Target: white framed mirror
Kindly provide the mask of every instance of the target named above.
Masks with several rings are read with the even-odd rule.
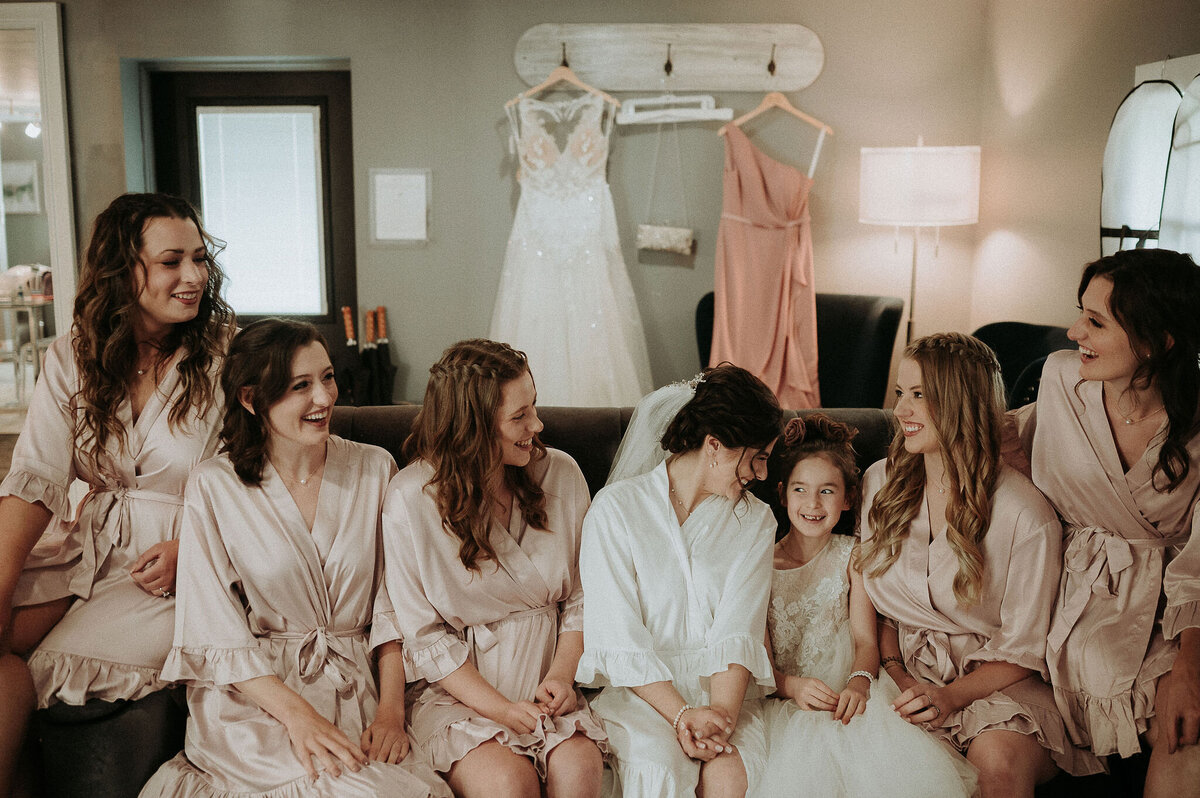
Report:
[[[5,186],[14,213],[4,215],[6,251],[0,265],[12,266],[31,261],[50,266],[53,276],[55,326],[61,335],[70,329],[76,282],[77,253],[73,212],[60,11],[59,4],[51,2],[0,3],[0,171],[9,162],[18,164]]]

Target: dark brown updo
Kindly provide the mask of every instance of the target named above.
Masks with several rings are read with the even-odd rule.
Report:
[[[665,450],[677,454],[696,450],[701,447],[707,435],[711,435],[725,447],[763,449],[773,442],[781,433],[783,413],[775,396],[762,381],[745,369],[726,363],[702,371],[694,396],[676,415],[664,432],[661,443]]]

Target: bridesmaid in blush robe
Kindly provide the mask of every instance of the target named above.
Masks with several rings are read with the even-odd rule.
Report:
[[[163,671],[164,678],[187,682],[189,715],[184,751],[163,766],[141,791],[142,798],[198,796],[296,798],[307,796],[422,798],[451,795],[417,750],[409,751],[403,702],[404,667],[389,601],[383,591],[379,518],[384,492],[396,465],[386,450],[330,436],[328,427],[338,392],[325,342],[313,326],[301,322],[267,319],[251,325],[234,337],[222,376],[225,399],[222,454],[198,466],[188,484],[183,524],[175,643]]]
[[[521,796],[594,798],[599,793],[606,742],[603,727],[573,682],[582,647],[583,596],[577,567],[582,519],[589,503],[588,487],[578,466],[567,454],[541,445],[535,384],[523,353],[501,343],[475,338],[451,346],[431,369],[424,402],[404,449],[417,457],[392,480],[384,507],[383,522],[388,591],[395,604],[408,662],[410,715],[414,736],[460,798]]]
[[[885,623],[880,626],[880,660],[902,692],[892,706],[901,715],[959,749],[978,770],[982,796],[1033,796],[1035,785],[1050,779],[1060,767],[1077,776],[1101,770],[1099,760],[1071,744],[1046,681],[1045,647],[1061,560],[1061,527],[1052,508],[1024,475],[1002,465],[999,457],[1003,389],[995,356],[978,338],[944,332],[916,340],[906,348],[899,368],[895,415],[900,427],[886,459],[873,465],[865,475],[859,563],[867,592]]]
[[[1046,361],[1037,402],[1015,412],[1022,441],[1032,463],[1032,478],[1057,509],[1066,524],[1063,579],[1049,639],[1048,658],[1055,695],[1074,740],[1101,755],[1131,756],[1145,744],[1152,748],[1145,790],[1147,796],[1200,795],[1200,542],[1194,535],[1200,516],[1200,269],[1189,256],[1161,249],[1120,251],[1087,266],[1078,291],[1081,315],[1068,332],[1080,351],[1054,353]]]
[[[36,706],[139,700],[167,686],[158,673],[170,648],[173,627],[178,527],[185,483],[193,466],[213,453],[222,410],[216,376],[233,327],[233,313],[221,298],[222,273],[215,259],[219,244],[205,232],[196,210],[183,199],[159,194],[126,194],[114,200],[97,218],[81,272],[72,330],[51,345],[0,495],[0,795],[5,795],[30,711]],[[87,763],[93,783],[139,784],[160,764],[157,755],[125,748],[100,762]],[[67,493],[76,478],[88,484],[88,494],[73,509]]]

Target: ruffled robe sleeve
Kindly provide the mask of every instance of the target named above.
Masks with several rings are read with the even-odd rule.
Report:
[[[267,643],[253,635],[241,596],[241,579],[234,568],[221,537],[239,535],[238,529],[219,528],[213,508],[216,501],[228,501],[228,495],[210,489],[212,482],[222,476],[217,461],[206,461],[193,471],[186,490],[178,565],[175,640],[162,672],[162,679],[206,686],[231,685],[262,676],[277,675]]]
[[[56,340],[47,353],[45,364],[36,385],[23,429],[14,449],[8,473],[0,485],[0,496],[12,495],[31,503],[41,503],[59,519],[69,519],[71,512],[68,490],[76,475],[74,464],[74,420],[70,405],[77,390],[77,380],[68,335]]]
[[[999,626],[981,648],[964,658],[964,666],[969,669],[982,662],[1000,661],[1015,664],[1039,673],[1043,679],[1050,679],[1045,656],[1052,611],[1058,591],[1062,562],[1062,526],[1052,509],[1029,483],[1020,487],[1028,496],[1002,499],[998,490],[997,503],[1009,506],[995,506],[987,538],[1011,541],[1010,552],[996,552],[985,548],[985,562],[990,568],[1007,558],[1004,589],[999,608]],[[1015,528],[1010,537],[995,529],[998,524],[1012,524]],[[1016,507],[1015,520],[1008,513]]]
[[[1163,581],[1166,604],[1162,622],[1163,634],[1168,640],[1177,637],[1182,630],[1190,628],[1200,628],[1200,533],[1200,501],[1193,508],[1190,524],[1190,536],[1182,550],[1170,563],[1165,570]],[[1198,466],[1193,461],[1193,468]]]
[[[704,663],[700,671],[704,690],[709,688],[703,677],[726,671],[733,663],[749,669],[754,682],[771,692],[775,686],[773,671],[764,642],[764,637],[770,592],[775,530],[777,526],[774,516],[766,505],[755,503],[741,523],[745,526],[744,537],[746,544],[728,573],[722,598],[709,631]]]
[[[569,595],[559,603],[559,633],[572,632],[582,632],[584,628],[584,594],[579,565],[583,523],[590,505],[590,495],[586,481],[578,466],[572,462],[571,467],[562,469],[564,475],[560,483],[570,483],[556,485],[554,489],[564,491],[564,506],[569,508],[569,516],[566,521],[570,528],[562,530],[561,534],[571,534],[574,540],[573,566],[570,570],[572,583]]]
[[[578,666],[576,680],[581,686],[600,687],[607,686],[638,687],[653,683],[672,680],[672,674],[666,663],[656,654],[654,638],[642,620],[643,614],[630,538],[637,528],[624,514],[612,495],[602,491],[584,519],[579,569],[587,599],[584,616],[585,649]]]
[[[404,642],[406,678],[410,681],[424,680],[434,682],[451,674],[467,661],[469,649],[426,597],[418,552],[423,535],[446,534],[440,526],[430,529],[422,522],[432,505],[433,517],[438,517],[433,499],[424,493],[421,473],[409,468],[394,477],[389,487],[382,514],[386,590],[392,603],[401,610],[394,615]]]

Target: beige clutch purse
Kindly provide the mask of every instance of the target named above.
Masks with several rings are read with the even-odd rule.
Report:
[[[686,255],[692,255],[694,248],[694,232],[692,228],[645,224],[639,224],[637,231],[637,249],[671,252]]]

